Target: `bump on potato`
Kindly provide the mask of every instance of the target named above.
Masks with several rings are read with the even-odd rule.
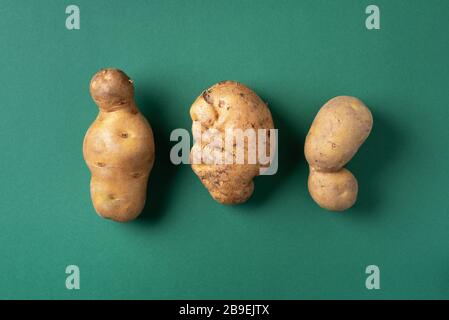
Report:
[[[351,172],[344,168],[335,172],[324,172],[315,170],[311,167],[308,183],[308,188],[313,199],[323,208],[333,211],[343,211],[353,206],[357,199],[358,187],[357,181]]]

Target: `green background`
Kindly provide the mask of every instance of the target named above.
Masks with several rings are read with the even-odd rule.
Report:
[[[340,298],[449,298],[449,227],[448,184],[449,180],[448,115],[449,1],[374,1],[381,9],[381,31],[365,29],[365,9],[372,1],[277,0],[179,1],[2,1],[0,5],[0,111],[0,298],[112,298],[185,299],[248,298],[259,299]],[[189,107],[202,90],[225,78],[241,81],[254,89],[270,106],[279,134],[279,174],[257,178],[254,196],[244,205],[229,207],[214,202],[188,165],[174,166],[169,161],[170,133],[174,128],[190,128]],[[123,69],[135,82],[137,103],[153,126],[158,155],[150,182],[147,206],[139,220],[123,225],[101,219],[94,213],[89,194],[90,175],[82,157],[82,138],[99,111],[87,92],[90,78],[99,69],[112,66]],[[374,114],[374,129],[368,140],[348,166],[359,180],[360,192],[357,205],[342,215],[320,209],[309,197],[306,185],[308,170],[303,154],[304,138],[316,113],[325,102],[336,95],[354,95],[365,101]],[[365,267],[374,263],[381,268],[381,290],[371,292],[365,288]],[[81,7],[81,29],[70,31],[65,28],[65,7],[71,3]],[[72,263],[81,269],[81,290],[71,292],[65,288],[65,268]]]

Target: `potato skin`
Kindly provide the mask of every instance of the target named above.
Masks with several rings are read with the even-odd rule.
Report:
[[[356,179],[349,170],[345,169],[344,168],[336,172],[321,172],[311,168],[308,183],[308,188],[311,195],[315,202],[319,204],[322,208],[333,211],[343,211],[353,206],[357,198],[358,188],[358,184]]]
[[[214,129],[214,134],[224,139],[226,129],[274,129],[273,119],[267,105],[260,99],[256,93],[244,85],[234,81],[223,81],[204,91],[191,106],[190,113],[192,120],[200,125],[202,134],[205,130]],[[192,162],[192,169],[199,178],[215,200],[220,203],[230,205],[243,203],[249,199],[254,189],[253,179],[260,174],[261,165],[257,162],[256,164],[249,164],[247,160],[247,146],[245,146],[245,164],[222,164],[208,164],[204,163],[196,164]],[[195,136],[196,141],[192,149],[191,158],[195,151],[200,151],[207,147],[207,139],[200,144]],[[233,152],[230,156],[235,160],[237,154]],[[225,153],[220,148],[214,151]],[[267,139],[268,145],[269,150],[269,139]]]
[[[304,149],[306,159],[310,167],[310,172],[308,186],[311,196],[321,207],[333,211],[343,211],[353,206],[357,199],[358,187],[356,178],[347,170],[343,168],[353,157],[370,134],[373,124],[372,114],[362,101],[354,97],[340,96],[329,100],[320,110],[314,120],[307,136]]]
[[[97,73],[92,79],[90,87],[91,94],[100,111],[97,118],[88,130],[84,138],[83,149],[84,158],[91,172],[91,196],[95,209],[100,216],[119,222],[126,222],[137,218],[145,204],[148,178],[154,162],[154,155],[155,151],[153,135],[150,125],[145,118],[138,110],[134,102],[133,93],[133,84],[126,74],[116,69],[104,69]]]
[[[305,147],[305,155],[307,160],[314,168],[325,171],[337,171],[347,164],[352,158],[369,135],[372,129],[373,119],[370,110],[357,98],[345,96],[340,96],[330,100],[321,108],[316,117],[306,138]]]

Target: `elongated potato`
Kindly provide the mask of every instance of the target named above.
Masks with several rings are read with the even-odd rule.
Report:
[[[191,107],[190,114],[193,121],[192,131],[194,132],[195,143],[191,153],[192,169],[216,201],[223,204],[237,204],[245,202],[252,195],[254,188],[253,179],[260,174],[260,169],[268,166],[257,159],[252,163],[250,155],[254,149],[265,148],[266,154],[270,154],[271,150],[275,146],[270,146],[269,129],[274,129],[272,117],[267,105],[260,99],[256,93],[241,83],[230,81],[223,81],[204,91],[196,100]],[[214,144],[214,141],[225,141],[227,133],[231,132],[236,133],[240,131],[249,133],[253,131],[256,135],[261,132],[267,138],[263,144],[257,137],[257,142],[251,145],[247,143],[240,148],[236,147],[231,150],[223,145]],[[223,161],[223,163],[213,163],[212,160],[217,158],[228,159],[230,163]]]
[[[305,142],[305,156],[310,166],[310,172],[308,185],[311,196],[321,207],[334,211],[343,211],[353,206],[357,199],[358,187],[357,181],[350,171],[343,168],[353,157],[370,134],[373,123],[372,114],[362,101],[354,97],[340,96],[330,100],[321,108],[314,120]]]
[[[90,83],[91,96],[99,108],[98,116],[85,135],[83,150],[84,158],[91,172],[91,195],[94,207],[100,216],[120,222],[125,222],[135,219],[141,212],[145,204],[148,178],[154,162],[155,149],[152,130],[148,122],[139,111],[134,101],[134,90],[133,83],[125,73],[116,69],[104,69],[95,74]]]

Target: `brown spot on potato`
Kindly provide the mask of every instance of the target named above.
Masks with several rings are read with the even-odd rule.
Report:
[[[204,91],[202,95],[204,100],[209,104],[213,104],[213,100],[211,96],[211,91],[209,90],[205,90],[207,91]]]

